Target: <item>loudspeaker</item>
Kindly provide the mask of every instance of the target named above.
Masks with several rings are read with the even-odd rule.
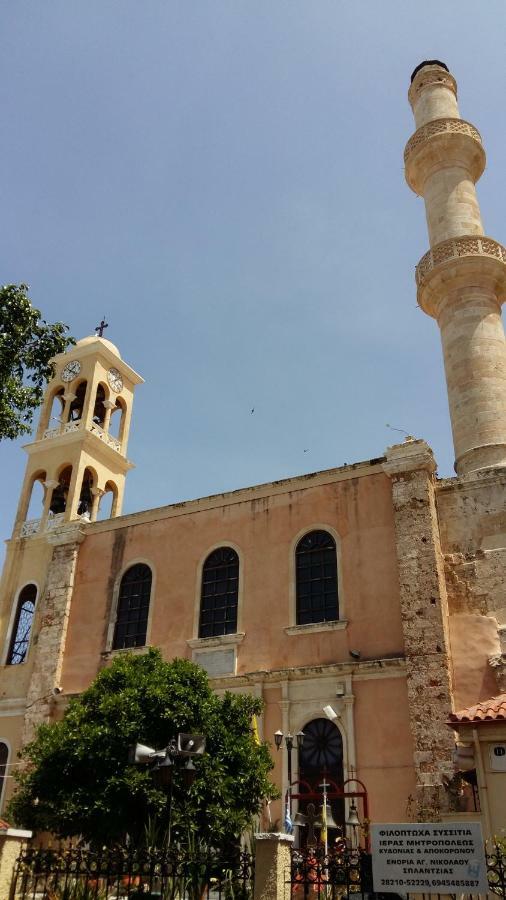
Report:
[[[131,764],[146,764],[152,760],[156,751],[152,748],[138,743],[129,748],[128,762]]]
[[[196,734],[184,734],[180,733],[178,736],[177,748],[178,752],[181,756],[188,756],[202,755],[205,749],[206,739],[204,735]]]

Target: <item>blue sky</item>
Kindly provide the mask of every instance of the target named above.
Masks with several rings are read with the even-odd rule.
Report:
[[[478,192],[487,233],[505,243],[505,3],[501,0],[414,3],[409,0],[180,0],[3,0],[0,9],[0,108],[2,115],[1,282],[29,282],[32,299],[48,319],[66,321],[77,338],[90,334],[105,312],[110,325],[106,334],[147,382],[137,390],[129,452],[137,467],[128,476],[125,513],[377,456],[403,435],[385,428],[387,422],[430,441],[444,476],[452,473],[453,457],[438,327],[415,306],[414,266],[428,247],[423,204],[404,183],[402,152],[414,126],[406,95],[412,69],[425,57],[445,60],[458,80],[461,114],[481,129],[489,160]],[[10,534],[25,465],[21,444],[2,443],[4,482],[0,527],[2,538]]]

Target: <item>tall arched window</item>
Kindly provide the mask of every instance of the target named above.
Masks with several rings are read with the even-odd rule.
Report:
[[[7,665],[16,665],[24,662],[27,655],[35,607],[35,603],[37,594],[37,587],[33,584],[29,584],[24,587],[20,593],[14,622],[9,650],[6,662]]]
[[[327,531],[315,530],[303,536],[296,547],[296,620],[299,625],[337,620],[339,616],[336,543],[334,539]]]
[[[5,783],[7,763],[8,763],[9,749],[6,743],[0,741],[0,812],[2,808],[3,795]]]
[[[221,547],[211,553],[207,558],[203,566],[199,631],[199,638],[205,638],[237,632],[237,616],[239,573],[239,559],[237,553],[231,547]]]
[[[145,645],[149,610],[152,578],[151,569],[147,565],[140,563],[132,566],[124,574],[121,581],[119,593],[116,622],[112,649],[123,649]]]

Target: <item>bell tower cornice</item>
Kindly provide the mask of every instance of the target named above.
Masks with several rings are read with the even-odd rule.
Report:
[[[122,359],[120,353],[111,341],[95,336],[91,336],[78,341],[75,345],[65,352],[54,357],[53,362],[57,371],[62,368],[72,359],[76,359],[83,360],[92,357],[101,357],[106,361],[117,368],[129,378],[133,385],[144,384],[144,379]]]

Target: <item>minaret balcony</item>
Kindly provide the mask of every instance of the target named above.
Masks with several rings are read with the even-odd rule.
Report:
[[[488,288],[496,294],[499,304],[506,298],[506,247],[486,236],[464,235],[458,238],[454,238],[441,242],[430,249],[422,258],[416,268],[417,299],[420,306],[426,313],[437,318],[437,311],[439,300],[452,289],[470,284],[479,284]]]
[[[408,140],[404,153],[405,175],[408,184],[417,195],[425,195],[424,186],[430,175],[452,165],[466,169],[475,184],[485,169],[486,157],[480,133],[471,123],[459,118],[442,118],[433,120],[419,128]]]

